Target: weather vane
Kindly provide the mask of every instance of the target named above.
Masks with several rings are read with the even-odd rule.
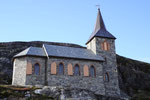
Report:
[[[100,5],[96,5],[97,8],[100,9]]]

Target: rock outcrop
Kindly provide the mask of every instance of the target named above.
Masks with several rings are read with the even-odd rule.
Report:
[[[88,90],[76,88],[63,87],[51,86],[26,86],[24,87],[8,85],[0,85],[0,100],[124,100],[117,97],[110,97],[99,95],[97,95],[92,92]]]

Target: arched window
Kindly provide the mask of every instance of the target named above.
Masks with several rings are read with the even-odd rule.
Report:
[[[67,67],[68,71],[68,75],[73,75],[73,69],[72,64],[68,64],[68,69]]]
[[[40,66],[37,62],[34,66],[34,71],[35,75],[39,75],[40,73]]]
[[[104,81],[109,82],[109,76],[108,72],[106,72],[104,77]]]
[[[101,43],[101,49],[106,51],[110,50],[110,43],[107,42],[107,41],[103,41],[105,42]]]
[[[64,67],[63,63],[60,63],[58,67],[58,73],[59,75],[63,75],[64,73]]]
[[[78,64],[76,64],[74,68],[74,75],[79,76],[80,74],[80,69]]]
[[[56,74],[57,73],[56,66],[57,66],[55,62],[51,63],[51,74]]]
[[[87,65],[84,65],[83,72],[84,70],[84,76],[89,76],[89,69]]]
[[[95,77],[96,76],[95,67],[92,65],[90,68],[90,75],[91,77]]]

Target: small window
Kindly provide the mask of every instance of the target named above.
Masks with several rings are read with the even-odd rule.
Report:
[[[57,66],[55,62],[54,62],[52,63],[51,64],[51,74],[56,74],[57,73],[56,69],[56,65]]]
[[[104,76],[104,80],[105,82],[109,82],[109,75],[107,71]]]
[[[84,76],[89,76],[89,69],[87,65],[84,65],[84,71],[83,69],[84,73]]]
[[[74,75],[79,76],[80,74],[80,69],[78,64],[76,64],[74,70]]]
[[[28,62],[27,64],[26,73],[27,74],[32,74],[32,63]]]
[[[94,66],[91,66],[90,69],[90,75],[91,77],[95,77],[96,75],[95,69]]]
[[[105,64],[107,64],[107,58],[105,56]]]
[[[35,75],[39,75],[40,73],[40,66],[37,62],[34,66],[34,71]]]
[[[103,41],[105,42],[101,43],[101,49],[106,51],[110,50],[110,43],[107,42],[107,41]]]
[[[60,63],[58,67],[58,73],[59,75],[63,75],[64,73],[64,67],[63,63]]]
[[[68,75],[73,75],[73,69],[72,64],[68,64],[68,69],[67,67],[68,71]]]
[[[117,72],[117,68],[115,68],[114,71]]]

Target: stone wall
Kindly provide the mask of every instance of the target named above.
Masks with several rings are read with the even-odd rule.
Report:
[[[12,79],[12,85],[25,85],[26,77],[26,70],[27,62],[25,57],[21,58],[16,58],[14,61],[13,74],[13,79],[12,77],[13,81]]]
[[[26,75],[26,85],[45,85],[45,66],[46,60],[45,59],[47,58],[33,57],[27,57],[27,62],[31,63],[32,65],[32,74]],[[37,62],[40,66],[40,74],[39,75],[35,75],[34,70],[34,64],[36,64]]]
[[[114,39],[110,39],[104,38],[94,37],[87,45],[87,49],[89,49],[93,51],[96,55],[102,56],[105,60],[105,62],[103,64],[103,74],[104,76],[107,72],[108,74],[109,79],[108,81],[104,81],[106,95],[112,96],[117,95],[121,94],[120,93],[120,91],[118,81],[118,76],[117,67],[116,58],[115,45],[115,41]],[[102,46],[101,43],[105,42],[103,41],[107,41],[110,45],[110,50],[106,51],[101,49],[104,48],[100,46]]]
[[[101,62],[94,61],[80,60],[71,59],[59,58],[50,58],[48,64],[47,73],[48,85],[51,86],[63,86],[67,87],[76,88],[87,89],[94,92],[98,94],[104,95],[105,94],[105,90],[103,80],[103,68],[101,64]],[[64,66],[64,75],[51,75],[50,71],[51,67],[50,65],[52,62],[56,62],[57,65],[57,67],[60,62],[63,62]],[[79,64],[80,68],[80,76],[73,76],[75,75],[69,76],[67,72],[67,67],[70,62],[74,67],[76,65],[74,64]],[[96,77],[92,77],[88,76],[87,77],[83,75],[83,67],[84,65],[88,65],[89,68],[93,64],[96,69]]]
[[[14,66],[13,85],[41,85],[58,86],[62,86],[66,87],[75,88],[87,89],[97,94],[105,95],[105,90],[103,78],[103,71],[102,62],[85,60],[68,59],[64,58],[50,58],[47,63],[47,61],[46,58],[34,57],[25,57],[21,58],[16,58],[14,62],[15,64]],[[52,75],[51,72],[51,64],[52,62],[56,62],[57,66],[57,72],[58,70],[58,65],[62,62],[64,65],[64,75],[58,75],[60,74]],[[80,76],[68,75],[68,71],[67,68],[69,63],[73,64],[72,65],[74,69],[75,64],[78,64],[80,67]],[[84,65],[87,65],[89,68],[92,64],[96,69],[96,77],[86,76],[84,76],[83,69]],[[34,72],[34,64],[35,64],[38,63],[40,64],[40,73],[39,75],[35,75]],[[31,63],[32,65],[32,74],[27,74],[26,76],[26,71],[27,63]],[[47,71],[45,70],[47,69]],[[46,67],[47,65],[47,68]]]
[[[116,56],[115,47],[115,43],[114,39],[98,38],[96,38],[96,50],[97,54],[104,57],[105,58],[105,62],[103,64],[104,76],[106,72],[107,74],[108,72],[109,77],[109,81],[108,82],[106,81],[104,82],[106,90],[106,95],[114,96],[115,95],[119,95],[120,93],[120,91],[118,81],[118,74],[117,69]],[[102,50],[102,48],[100,44],[105,41],[106,41],[110,44],[110,50],[106,51]]]

